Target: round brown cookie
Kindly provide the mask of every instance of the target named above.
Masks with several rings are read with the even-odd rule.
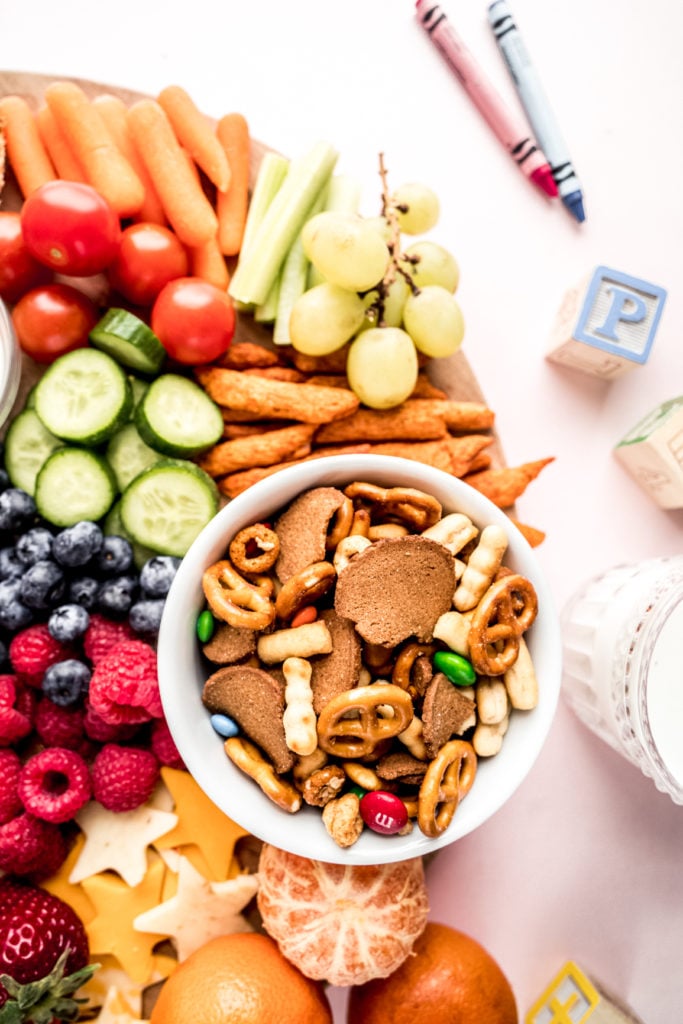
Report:
[[[280,543],[280,552],[275,567],[276,576],[283,583],[313,563],[324,560],[326,555],[326,541],[329,525],[335,513],[345,501],[345,495],[339,490],[333,487],[321,487],[307,491],[297,497],[275,523],[275,530]]]

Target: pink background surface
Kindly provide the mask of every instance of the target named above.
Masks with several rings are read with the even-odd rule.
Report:
[[[585,191],[587,222],[580,226],[527,183],[498,144],[414,19],[411,0],[347,0],[342,5],[309,0],[261,0],[261,4],[120,0],[109,9],[76,0],[51,5],[27,0],[0,8],[0,42],[4,68],[86,77],[151,92],[179,81],[212,116],[237,108],[248,116],[254,136],[294,156],[323,136],[341,151],[338,169],[360,177],[366,213],[378,210],[377,153],[384,150],[392,184],[417,179],[433,186],[442,201],[442,220],[431,236],[451,249],[461,264],[460,300],[467,323],[465,350],[496,416],[509,464],[555,455],[556,459],[519,503],[519,516],[549,534],[539,552],[559,608],[586,578],[617,562],[682,551],[683,512],[661,512],[614,460],[612,446],[653,406],[683,392],[683,298],[679,283],[683,233],[681,100],[683,71],[679,50],[683,9],[675,0],[646,5],[612,0],[577,0],[560,10],[539,0],[517,0],[513,9],[563,130]],[[567,958],[574,958],[636,1010],[647,1024],[668,1024],[681,1019],[683,926],[683,813],[632,766],[588,732],[561,701],[548,742],[530,775],[505,808],[479,830],[440,854],[428,869],[433,918],[470,931],[499,958],[525,1011]],[[547,334],[565,291],[601,263],[668,288],[668,299],[649,363],[609,385],[545,362]],[[517,102],[486,22],[484,1],[447,2],[444,8],[511,104]],[[336,1019],[343,1022],[344,992],[334,992]]]

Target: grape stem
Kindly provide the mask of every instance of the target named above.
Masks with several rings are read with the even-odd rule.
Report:
[[[399,274],[404,278],[413,294],[419,294],[419,289],[409,271],[404,264],[415,264],[420,258],[407,256],[400,251],[401,234],[398,213],[407,211],[407,205],[396,202],[389,190],[387,170],[384,159],[384,153],[379,153],[379,172],[382,185],[381,196],[381,213],[388,225],[389,235],[387,243],[390,257],[385,274],[379,285],[371,290],[378,292],[378,297],[366,311],[375,313],[377,327],[387,326],[384,320],[384,307],[389,288]]]

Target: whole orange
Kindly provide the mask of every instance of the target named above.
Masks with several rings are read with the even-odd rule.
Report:
[[[307,978],[281,954],[275,942],[265,935],[254,933],[239,933],[214,938],[198,949],[177,967],[165,982],[150,1016],[150,1024],[333,1024],[328,1000],[319,984]]]
[[[516,1001],[510,985],[497,962],[476,940],[461,932],[443,924],[428,922],[424,931],[414,944],[413,953],[395,972],[385,979],[376,979],[350,990],[347,1024],[484,1024],[518,1024]]]

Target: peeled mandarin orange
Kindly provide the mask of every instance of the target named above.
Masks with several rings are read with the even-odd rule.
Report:
[[[320,986],[302,975],[280,952],[275,942],[267,936],[254,933],[240,933],[214,938],[198,949],[176,968],[163,985],[150,1017],[150,1024],[333,1024],[328,1001]]]
[[[340,986],[352,985],[387,976],[405,960],[425,925],[429,908],[422,859],[418,858],[393,864],[361,866],[329,864],[294,855],[265,844],[260,855],[258,905],[266,931],[276,940],[283,954],[308,977]]]
[[[446,925],[429,922],[413,948],[414,955],[407,959],[390,977],[350,989],[347,1024],[432,1024],[436,1021],[449,1024],[518,1024],[516,1001],[509,982],[495,959],[473,938]]]

